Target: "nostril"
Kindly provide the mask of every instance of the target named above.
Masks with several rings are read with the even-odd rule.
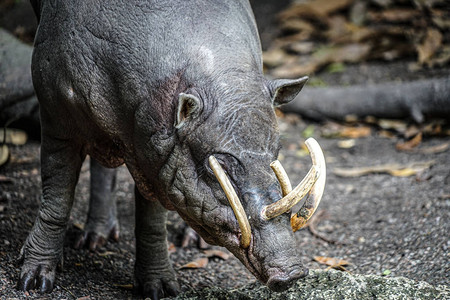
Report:
[[[269,278],[267,285],[270,289],[276,292],[282,292],[288,289],[292,284],[298,280],[298,279],[303,278],[308,275],[309,270],[306,268],[301,268],[291,272],[288,274],[283,273],[279,273]]]
[[[306,277],[309,273],[309,269],[304,267],[304,268],[301,269],[300,272],[301,273],[298,278],[302,278]]]

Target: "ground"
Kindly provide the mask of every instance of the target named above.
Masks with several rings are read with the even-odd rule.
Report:
[[[323,148],[327,163],[327,186],[313,225],[296,233],[299,248],[303,255],[303,264],[312,269],[327,269],[313,259],[317,256],[343,259],[351,263],[344,268],[353,274],[383,275],[389,277],[400,276],[434,285],[448,285],[449,262],[450,150],[444,146],[450,142],[450,135],[444,132],[449,124],[435,125],[433,135],[423,126],[424,135],[419,146],[409,152],[396,150],[396,144],[403,141],[405,131],[397,127],[410,124],[406,119],[394,129],[383,130],[378,121],[370,125],[358,123],[344,126],[357,127],[370,126],[370,134],[348,142],[349,138],[340,138],[329,131],[339,132],[346,129],[334,123],[316,123],[291,115],[279,117],[283,148],[280,157],[293,182],[298,182],[306,173],[311,164],[310,159],[300,148],[306,136],[314,136]],[[118,202],[118,214],[121,227],[119,243],[110,242],[98,252],[92,253],[87,250],[75,250],[71,247],[86,218],[89,186],[88,160],[83,166],[64,248],[64,262],[57,274],[55,290],[49,295],[41,295],[32,291],[25,294],[14,289],[20,270],[19,252],[37,214],[40,194],[39,143],[31,140],[23,146],[10,146],[11,156],[9,163],[0,168],[0,299],[23,299],[26,295],[30,299],[139,299],[133,292],[134,242],[134,217],[133,182],[125,167],[120,167],[118,184],[114,194]],[[170,213],[168,225],[171,256],[183,291],[199,290],[205,287],[216,287],[230,290],[244,286],[256,280],[233,256],[225,261],[214,256],[204,268],[181,269],[184,264],[206,256],[194,244],[182,249],[181,240],[184,224],[175,213]],[[340,73],[319,73],[311,79],[330,85],[345,85],[421,79],[422,78],[450,76],[449,68],[410,70],[412,59],[407,61],[362,63],[348,66]],[[369,174],[350,178],[336,176],[337,168],[351,168],[381,165],[406,164],[431,161],[431,166],[412,176],[400,177],[382,173]],[[261,35],[265,44],[273,37],[270,31]],[[351,148],[342,148],[342,141],[348,144],[355,143]],[[439,126],[443,127],[440,136],[437,130]],[[445,150],[436,153],[439,147]]]
[[[293,182],[299,182],[311,165],[310,159],[301,149],[305,134],[314,136],[323,148],[327,163],[327,185],[313,228],[301,230],[296,233],[299,248],[303,255],[303,264],[312,269],[327,268],[313,260],[315,256],[339,258],[351,263],[345,267],[350,273],[395,276],[402,276],[419,281],[425,281],[433,285],[448,284],[450,265],[448,258],[449,243],[450,167],[450,150],[428,154],[426,149],[435,149],[450,142],[450,135],[425,135],[416,150],[408,152],[396,150],[396,144],[403,139],[395,130],[392,138],[376,124],[370,126],[371,132],[368,136],[354,139],[354,146],[348,149],[339,147],[346,138],[330,137],[330,131],[342,131],[342,127],[330,122],[324,124],[314,123],[292,115],[285,115],[280,118],[283,148],[280,156]],[[63,267],[57,274],[55,291],[49,296],[53,299],[75,299],[83,297],[107,299],[119,298],[124,299],[138,297],[132,292],[134,255],[134,221],[133,182],[125,167],[120,167],[118,184],[114,194],[117,198],[121,235],[119,243],[111,242],[98,252],[92,253],[87,250],[73,250],[72,245],[86,218],[89,186],[88,162],[86,161],[81,173],[65,245]],[[39,205],[40,186],[39,165],[39,142],[31,141],[23,146],[11,146],[11,161],[0,169],[0,299],[22,298],[25,294],[14,289],[20,268],[18,257],[22,244],[33,224]],[[185,264],[206,255],[193,244],[183,249],[180,245],[184,224],[175,213],[171,213],[168,224],[173,262],[183,291],[207,287],[236,288],[255,281],[254,277],[232,256],[227,260],[212,257],[204,268],[192,269],[179,269]],[[431,166],[413,176],[401,177],[378,173],[348,178],[335,175],[338,168],[350,168],[389,164],[404,164],[433,161]],[[30,299],[40,299],[46,297],[30,291]],[[359,70],[370,69],[371,65],[352,67]],[[324,76],[330,82],[341,80]],[[341,74],[338,78],[346,78],[349,74]],[[351,127],[362,127],[360,123]]]

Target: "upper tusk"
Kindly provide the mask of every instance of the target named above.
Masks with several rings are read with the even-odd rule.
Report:
[[[291,218],[291,226],[294,232],[304,227],[316,210],[322,198],[325,186],[326,176],[326,165],[324,156],[322,151],[319,145],[315,139],[309,138],[305,143],[311,155],[312,163],[320,169],[320,175],[317,181],[311,190],[309,196],[306,200],[304,204],[301,208],[298,213],[294,214]]]
[[[309,197],[299,211],[291,217],[291,225],[294,232],[303,227],[316,210],[322,197],[325,185],[326,175],[326,167],[324,155],[319,145],[315,139],[309,138],[305,143],[311,155],[313,166],[299,185],[292,190],[289,179],[282,165],[277,161],[273,162],[271,166],[279,181],[283,194],[283,198],[276,202],[266,206],[262,210],[262,216],[267,220],[280,215],[288,211],[302,199],[305,195],[309,193]]]
[[[271,219],[280,215],[288,211],[295,205],[309,192],[319,176],[319,171],[317,167],[313,165],[305,177],[292,191],[288,192],[290,184],[286,184],[289,180],[284,170],[280,164],[275,163],[275,168],[272,167],[277,177],[282,179],[279,184],[282,186],[283,194],[287,194],[284,197],[276,202],[266,206],[262,210],[262,217],[267,220]]]
[[[251,230],[250,225],[243,207],[232,185],[224,171],[221,166],[212,154],[209,158],[209,164],[221,186],[233,210],[239,224],[241,230],[241,234],[240,243],[242,248],[248,248],[250,244],[251,236]]]
[[[282,191],[283,197],[290,193],[292,190],[292,186],[290,182],[289,178],[285,170],[281,164],[278,160],[276,160],[270,164],[270,166],[274,172],[280,184]]]

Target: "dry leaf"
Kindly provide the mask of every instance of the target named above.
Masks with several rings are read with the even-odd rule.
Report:
[[[414,175],[427,169],[435,163],[434,159],[433,161],[419,162],[415,162],[407,164],[390,164],[371,166],[367,167],[351,168],[336,168],[332,171],[335,175],[343,177],[358,177],[369,174],[374,173],[386,173],[394,176],[405,177]]]
[[[369,136],[371,133],[371,128],[367,126],[361,126],[357,127],[351,126],[346,126],[335,123],[330,122],[322,129],[322,137],[333,138],[339,137],[342,138],[354,139]]]
[[[16,145],[22,145],[26,143],[28,137],[27,136],[26,132],[23,131],[18,129],[12,129],[6,128],[5,130],[3,127],[1,131],[0,129],[0,143],[4,143]]]
[[[301,19],[295,19],[291,18],[289,19],[285,19],[281,21],[280,27],[282,30],[289,31],[295,31],[299,32],[308,33],[310,36],[314,31],[315,29],[313,25],[310,23]]]
[[[169,243],[168,246],[168,250],[169,254],[175,253],[176,252],[176,248],[174,244],[173,243]]]
[[[403,143],[397,143],[395,147],[396,147],[397,150],[402,151],[410,151],[417,147],[421,142],[422,140],[422,134],[420,131],[415,137],[410,140]]]
[[[384,21],[397,23],[399,22],[401,23],[409,21],[414,21],[415,18],[419,17],[421,13],[419,10],[411,8],[391,8],[393,9],[384,10],[377,12],[373,11],[369,13],[369,18],[371,21],[380,22]]]
[[[336,258],[319,256],[315,256],[314,259],[316,261],[321,264],[323,264],[327,265],[331,268],[339,269],[344,271],[348,271],[344,268],[345,265],[349,265],[350,264],[348,261],[341,259]]]
[[[350,139],[348,140],[344,140],[340,141],[339,140],[337,144],[339,148],[346,149],[347,149],[351,148],[355,146],[355,141],[354,139]]]
[[[366,137],[370,135],[371,133],[371,128],[366,126],[363,126],[359,127],[346,127],[341,131],[339,132],[339,136],[345,138],[350,138],[354,139],[357,138]]]
[[[192,269],[203,268],[207,266],[208,262],[208,258],[204,257],[200,258],[199,258],[180,267],[180,269],[184,269],[188,268]]]
[[[84,229],[84,224],[80,223],[73,223],[73,226],[78,229],[83,231]]]
[[[275,49],[268,51],[263,52],[263,61],[266,66],[270,68],[278,67],[279,66],[286,62],[287,55],[283,50],[278,48],[279,49]]]
[[[280,14],[280,19],[307,15],[308,16],[315,16],[324,18],[328,15],[338,10],[344,9],[354,2],[354,0],[335,0],[331,1],[327,0],[317,0],[304,3],[293,4]]]
[[[230,255],[224,252],[219,250],[214,250],[215,249],[211,250],[206,250],[202,252],[209,258],[213,257],[217,257],[222,259],[225,260],[227,260],[230,256]]]
[[[118,255],[118,253],[111,251],[104,251],[106,252],[98,253],[98,255],[102,257],[111,256]]]
[[[407,123],[406,125],[405,121],[397,120],[383,119],[379,119],[377,122],[378,126],[379,126],[384,129],[394,130],[398,132],[403,133],[407,130]]]
[[[389,131],[385,130],[381,130],[376,134],[380,137],[387,138],[391,139],[389,138],[394,138],[395,136],[395,134]]]
[[[423,43],[417,46],[418,58],[418,63],[421,65],[425,64],[430,62],[431,59],[441,46],[443,37],[441,33],[437,30],[432,28],[429,28],[426,34],[425,41],[424,39]]]
[[[417,150],[417,152],[427,154],[432,154],[444,152],[449,148],[450,144],[449,142],[438,145],[429,147],[428,147]]]
[[[313,73],[319,69],[319,64],[314,61],[311,61],[305,64],[291,64],[293,63],[283,64],[283,65],[272,70],[271,73],[274,77],[287,78],[294,78],[305,75],[305,74],[309,74]]]

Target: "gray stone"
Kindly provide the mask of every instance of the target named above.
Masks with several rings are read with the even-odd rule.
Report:
[[[281,300],[296,299],[324,299],[328,300],[341,299],[356,299],[360,300],[371,299],[384,299],[388,300],[413,299],[450,299],[450,292],[448,286],[444,285],[433,286],[423,281],[415,281],[402,277],[386,277],[374,275],[363,275],[353,274],[332,270],[327,271],[323,270],[310,270],[310,275],[299,281],[285,292],[277,293],[272,291],[258,283],[250,284],[238,289],[228,290],[215,287],[207,288],[200,290],[186,292],[173,299],[183,300],[192,299],[202,299],[209,300],[216,299],[225,300],[230,299],[234,300],[273,299]]]

